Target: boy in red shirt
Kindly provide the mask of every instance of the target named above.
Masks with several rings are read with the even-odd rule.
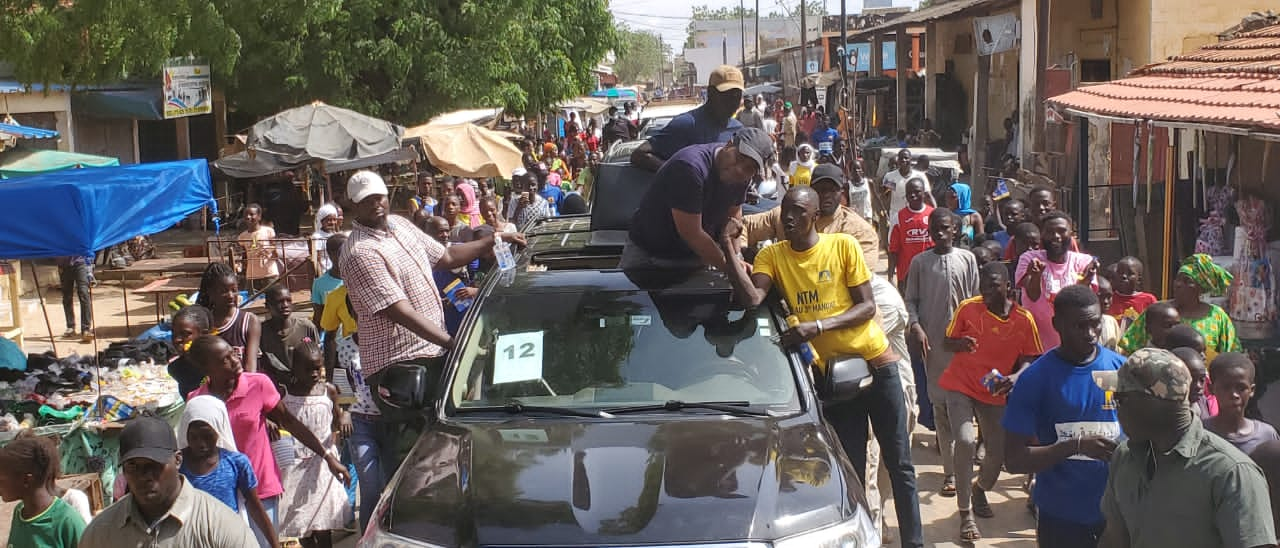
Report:
[[[929,216],[935,208],[925,203],[924,181],[916,177],[907,181],[904,187],[906,196],[907,206],[898,212],[898,223],[892,227],[888,253],[888,275],[893,276],[896,270],[898,285],[901,292],[905,286],[905,282],[912,259],[917,255],[933,247],[934,243],[929,233]]]
[[[979,296],[962,301],[946,331],[945,348],[955,354],[938,382],[945,392],[947,415],[951,420],[954,439],[954,470],[957,486],[957,500],[962,523],[961,540],[972,542],[982,538],[972,514],[985,518],[994,516],[985,492],[994,487],[1004,462],[1004,431],[1001,424],[1007,394],[1012,387],[1019,371],[1043,352],[1035,321],[1030,313],[1009,298],[1011,287],[1007,270],[1002,263],[988,263],[979,270]],[[972,419],[975,415],[988,449],[981,463],[978,481],[972,482],[974,453],[977,445],[977,433]],[[1002,375],[988,386],[982,381],[994,368]]]
[[[1158,300],[1153,294],[1141,291],[1143,278],[1144,266],[1140,260],[1132,256],[1125,256],[1112,266],[1114,273],[1111,278],[1114,294],[1111,304],[1106,312],[1121,322],[1121,329],[1125,328],[1143,312],[1149,306]]]

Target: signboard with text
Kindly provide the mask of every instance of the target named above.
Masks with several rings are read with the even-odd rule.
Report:
[[[208,65],[186,64],[173,64],[163,67],[163,95],[164,99],[163,114],[166,119],[208,114],[212,112],[212,93],[210,69]]]
[[[847,70],[858,72],[869,72],[871,67],[871,43],[852,43],[848,45],[849,56],[847,60]],[[882,70],[896,70],[896,41],[884,41],[882,45]]]

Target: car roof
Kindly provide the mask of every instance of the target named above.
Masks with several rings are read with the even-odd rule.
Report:
[[[690,271],[668,270],[640,270],[624,271],[617,269],[583,269],[530,271],[519,269],[510,284],[494,284],[489,296],[510,296],[534,293],[580,293],[585,291],[624,292],[644,291],[649,292],[658,292],[668,295],[680,294],[697,295],[723,294],[727,297],[731,291],[731,285],[722,273],[701,269]]]

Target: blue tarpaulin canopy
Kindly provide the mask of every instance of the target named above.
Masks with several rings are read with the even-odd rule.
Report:
[[[56,138],[59,134],[57,131],[34,127],[24,126],[16,124],[0,123],[0,134],[5,134],[27,139],[37,139]]]
[[[116,158],[53,150],[35,150],[19,149],[0,153],[0,179],[28,176],[74,168],[116,166],[120,163]]]
[[[0,227],[0,259],[28,259],[86,255],[140,235],[148,235],[168,229],[192,213],[206,206],[216,207],[207,163],[204,159],[85,169],[68,170],[0,181],[0,219],[6,220]]]

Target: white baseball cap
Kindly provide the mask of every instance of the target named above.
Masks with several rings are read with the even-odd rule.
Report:
[[[347,184],[347,193],[348,197],[352,202],[357,203],[372,195],[388,195],[388,189],[382,178],[376,173],[371,171],[363,170],[356,173],[350,178]]]

